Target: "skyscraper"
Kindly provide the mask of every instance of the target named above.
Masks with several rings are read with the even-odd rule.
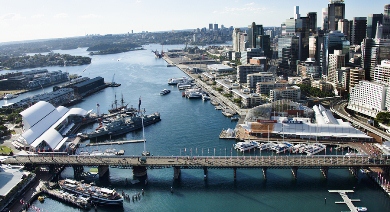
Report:
[[[366,17],[354,17],[352,21],[350,23],[350,39],[351,45],[360,45],[364,38],[365,38],[367,29],[367,21]]]
[[[377,23],[382,24],[383,20],[383,14],[369,14],[367,18],[367,28],[366,37],[369,38],[375,38],[376,35]]]
[[[384,7],[383,22],[382,21],[383,29],[383,33],[382,38],[384,38],[389,39],[390,37],[390,4],[386,4]]]
[[[217,31],[219,29],[218,24],[214,24],[214,29],[213,30]]]
[[[346,19],[340,19],[338,23],[338,28],[340,32],[344,34],[347,39],[350,39],[350,32],[349,21]]]
[[[345,18],[345,7],[344,0],[330,0],[328,6],[328,30],[331,31],[338,30],[338,21]]]
[[[209,30],[213,30],[213,24],[211,22],[209,25]]]
[[[328,29],[328,8],[322,8],[322,30],[327,31]]]

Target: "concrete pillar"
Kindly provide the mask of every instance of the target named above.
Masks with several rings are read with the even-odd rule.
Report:
[[[147,170],[145,166],[133,166],[133,176],[139,178],[146,177],[147,175]]]
[[[235,167],[233,168],[234,174],[234,180],[236,180],[237,172],[237,168]]]
[[[328,177],[328,173],[329,167],[321,167],[320,170],[326,180]]]
[[[204,179],[207,179],[208,170],[207,167],[204,166],[203,168],[204,174]]]
[[[263,177],[266,181],[267,179],[267,167],[263,167],[262,169],[263,175]]]
[[[174,168],[173,166],[174,170],[174,179],[177,180],[179,179],[181,175],[181,171],[180,167],[175,166]]]
[[[51,174],[55,173],[56,165],[52,164],[50,164],[49,167],[49,173]]]
[[[100,165],[99,164],[98,169],[99,178],[108,178],[109,176],[109,166],[107,165]]]
[[[360,167],[350,167],[349,169],[352,175],[356,178],[358,178],[359,168]]]
[[[297,175],[298,167],[296,166],[292,166],[294,167],[291,167],[292,174],[295,179],[297,179]]]
[[[75,179],[79,179],[84,170],[82,165],[73,165],[74,175]]]

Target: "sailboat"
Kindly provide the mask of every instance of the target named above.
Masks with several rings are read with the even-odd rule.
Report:
[[[124,104],[123,93],[121,96],[121,105],[122,106],[118,107],[116,96],[116,93],[115,95],[115,99],[113,105],[112,103],[112,108],[108,110],[110,114],[111,113],[114,113],[119,112],[123,110],[126,110],[127,109],[127,105],[129,104]]]
[[[144,149],[142,153],[142,156],[150,156],[150,152],[148,151],[146,151],[146,146],[145,142],[146,142],[144,131],[143,116],[142,117],[142,122],[143,136],[144,145]]]

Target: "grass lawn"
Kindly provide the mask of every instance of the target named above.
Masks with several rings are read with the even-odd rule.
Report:
[[[10,153],[11,152],[12,152],[11,148],[10,148],[6,146],[0,146],[0,155],[9,155]]]

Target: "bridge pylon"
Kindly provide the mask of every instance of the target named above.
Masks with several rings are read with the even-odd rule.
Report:
[[[263,167],[262,169],[263,175],[264,180],[267,180],[267,167]]]
[[[83,174],[84,169],[85,168],[81,165],[74,165],[72,166],[74,171],[74,175],[75,179],[80,179],[81,177],[82,172]]]
[[[107,165],[99,165],[98,167],[98,171],[99,177],[100,179],[105,178],[109,178],[109,166]]]
[[[325,166],[323,167],[321,167],[320,170],[325,179],[328,179],[328,173],[329,167]]]
[[[176,166],[172,167],[174,168],[174,180],[176,180],[180,179],[181,174],[181,170],[180,167]]]
[[[235,167],[233,168],[234,176],[234,180],[236,180],[237,176],[237,168]]]
[[[206,181],[207,178],[208,170],[206,166],[203,167],[204,174],[204,178]]]
[[[146,177],[147,175],[147,170],[146,166],[133,166],[133,176],[139,178]]]
[[[292,174],[295,180],[296,178],[297,180],[297,175],[298,167],[296,166],[292,166],[294,167],[291,167]]]
[[[352,175],[356,178],[358,178],[358,175],[360,167],[349,167],[349,170]]]

